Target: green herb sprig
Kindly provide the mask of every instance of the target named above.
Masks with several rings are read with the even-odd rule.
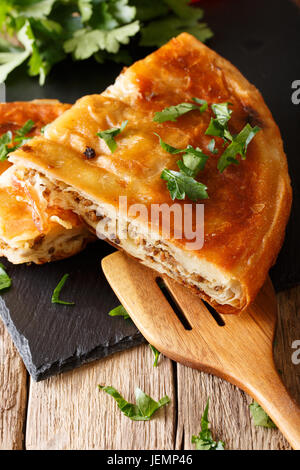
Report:
[[[75,305],[75,303],[74,302],[70,302],[64,301],[59,298],[61,291],[65,284],[69,276],[69,274],[65,274],[60,281],[57,286],[54,290],[51,301],[56,304],[69,305],[67,306]]]
[[[208,199],[207,188],[204,184],[197,181],[193,178],[184,174],[184,173],[172,170],[164,169],[161,174],[161,178],[167,182],[167,187],[170,193],[172,200],[176,199],[183,200],[187,197],[192,201],[196,201],[200,199]]]
[[[184,149],[178,149],[164,142],[159,135],[155,133],[159,138],[159,141],[162,148],[169,153],[173,154],[184,153],[182,160],[176,161],[180,171],[176,171],[167,169],[164,169],[161,174],[161,178],[167,182],[167,187],[170,193],[172,200],[176,199],[183,200],[187,196],[190,200],[195,201],[208,198],[207,188],[203,183],[199,182],[194,179],[200,171],[204,169],[208,156],[204,154],[200,148],[195,148],[189,145]]]
[[[276,428],[276,426],[271,419],[259,404],[255,401],[253,401],[249,406],[251,414],[253,418],[254,425],[269,428]]]
[[[12,132],[10,131],[8,131],[0,137],[0,161],[2,161],[6,160],[10,151],[9,146],[12,142]]]
[[[109,312],[109,316],[113,317],[118,316],[123,317],[126,321],[126,319],[130,319],[130,316],[126,310],[123,306],[124,305],[120,305],[116,307]]]
[[[0,40],[0,83],[4,82],[9,74],[27,60],[29,76],[38,76],[40,85],[44,84],[47,76],[55,64],[62,61],[69,55],[76,61],[92,57],[98,62],[102,63],[108,60],[128,64],[132,61],[128,45],[132,38],[138,35],[139,45],[149,47],[159,47],[175,36],[185,31],[195,36],[203,42],[213,35],[207,24],[200,22],[204,14],[201,8],[189,6],[189,0],[39,0],[11,0],[0,2],[0,33],[7,38]]]
[[[152,345],[150,343],[149,346],[152,351],[154,356],[154,360],[153,367],[157,367],[158,365],[158,361],[161,353]]]
[[[12,281],[8,274],[7,274],[5,266],[1,263],[0,264],[0,292],[4,291],[10,288],[12,284]]]
[[[26,136],[33,128],[35,124],[32,120],[28,120],[24,125],[24,126],[19,129],[15,130],[15,137],[11,131],[8,131],[0,137],[0,161],[3,161],[7,159],[9,153],[14,151],[22,145],[33,137]]]
[[[232,115],[232,111],[229,107],[230,103],[226,102],[224,103],[212,104],[211,107],[216,117],[211,119],[210,123],[205,133],[207,135],[221,137],[224,141],[225,144],[229,144],[219,158],[217,167],[221,174],[229,165],[233,164],[237,165],[239,162],[236,157],[240,155],[242,159],[245,159],[248,146],[251,141],[260,129],[257,125],[253,127],[249,124],[246,124],[242,130],[236,135],[231,134],[228,128],[228,123]],[[210,146],[209,150],[215,153],[215,142],[213,138],[209,145]]]
[[[153,120],[155,122],[162,123],[168,121],[175,121],[181,116],[193,110],[197,110],[201,113],[207,110],[208,105],[206,100],[196,98],[192,98],[195,104],[186,102],[176,105],[165,108],[161,111],[155,113]]]
[[[120,127],[121,128],[114,127],[116,128],[111,128],[103,131],[99,131],[96,135],[100,138],[104,140],[107,145],[112,153],[116,152],[117,146],[117,142],[115,141],[115,137],[121,133],[125,128],[127,126],[128,122],[126,119],[125,121],[123,121]]]
[[[114,387],[110,386],[104,386],[98,385],[99,389],[104,391],[113,397],[122,413],[126,416],[132,420],[137,421],[148,421],[152,418],[153,414],[157,411],[162,407],[168,404],[171,401],[167,395],[160,399],[158,402],[153,399],[142,391],[138,386],[135,390],[136,404],[129,403],[124,399]]]
[[[208,420],[209,400],[208,398],[203,415],[201,419],[201,430],[197,436],[195,435],[192,436],[192,443],[195,444],[196,450],[224,450],[225,444],[221,441],[215,441],[212,436],[210,428],[210,424]]]

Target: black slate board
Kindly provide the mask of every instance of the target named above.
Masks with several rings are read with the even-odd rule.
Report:
[[[118,302],[101,272],[100,259],[114,250],[103,241],[99,241],[74,258],[44,266],[14,266],[4,261],[14,282],[12,289],[0,298],[0,313],[21,354],[28,371],[36,381],[41,379],[142,342],[143,338],[131,322],[116,318],[110,318],[107,314]],[[270,274],[277,290],[292,286],[300,281],[300,268],[298,244],[300,237],[300,225],[295,214],[299,214],[300,160],[298,154],[300,146],[300,105],[291,104],[292,81],[300,78],[299,50],[300,46],[300,9],[289,0],[229,0],[208,0],[202,2],[206,12],[206,19],[216,35],[207,44],[232,62],[253,83],[260,89],[281,130],[288,158],[294,193],[294,205],[284,246],[276,264]],[[23,70],[15,71],[7,81],[7,101],[41,98],[57,98],[65,102],[73,102],[82,95],[100,92],[113,81],[122,68],[115,64],[101,65],[89,60],[81,63],[64,62],[55,67],[43,88],[38,86],[36,80],[27,77]],[[63,292],[63,298],[77,302],[75,308],[50,304],[51,293],[64,273],[71,273]],[[145,49],[144,56],[150,51]]]
[[[68,370],[90,361],[141,343],[145,340],[131,321],[116,317],[109,317],[107,313],[119,303],[106,280],[100,265],[100,259],[115,250],[102,240],[90,245],[83,253],[72,258],[42,266],[15,266],[5,262],[13,282],[12,288],[0,297],[0,313],[21,355],[27,369],[35,380],[41,380],[60,372]],[[51,303],[51,295],[58,282],[66,272],[71,275],[64,288],[60,298],[75,302],[75,306],[65,306]]]

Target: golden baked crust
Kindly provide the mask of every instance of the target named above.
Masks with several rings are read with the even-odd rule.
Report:
[[[57,100],[43,99],[39,99],[28,102],[23,101],[19,102],[14,102],[0,103],[0,136],[9,131],[13,132],[23,126],[28,120],[32,120],[35,124],[28,136],[40,135],[41,128],[53,121],[62,113],[71,107],[72,105],[61,103]],[[10,166],[9,160],[0,161],[0,174]]]
[[[192,252],[193,257],[214,267],[229,280],[238,282],[241,288],[240,305],[218,304],[213,295],[202,294],[222,313],[237,312],[247,307],[254,298],[266,278],[269,268],[274,262],[281,246],[290,209],[292,197],[286,159],[279,130],[259,91],[244,78],[234,66],[191,36],[183,33],[154,53],[127,69],[104,94],[84,97],[58,119],[47,129],[46,138],[38,137],[12,154],[11,160],[21,165],[32,167],[45,174],[52,180],[57,180],[76,189],[80,194],[100,203],[117,204],[118,195],[128,196],[128,204],[173,203],[165,184],[159,176],[164,168],[177,170],[178,156],[165,152],[160,146],[154,132],[158,133],[164,141],[176,147],[184,148],[189,144],[199,147],[210,156],[205,168],[199,175],[199,180],[208,186],[209,199],[200,201],[205,207],[205,237],[203,249]],[[219,157],[209,152],[208,145],[211,137],[205,135],[211,115],[210,111],[201,114],[197,111],[190,112],[173,122],[157,123],[153,121],[154,113],[168,106],[191,101],[193,97],[205,99],[210,103],[231,101],[233,112],[228,126],[232,134],[238,133],[248,121],[251,125],[258,125],[261,129],[249,146],[246,160],[237,165],[231,165],[222,174],[217,171],[217,161]],[[127,118],[128,126],[118,137],[118,147],[115,153],[111,154],[105,143],[96,137],[97,131],[120,125]],[[186,239],[168,240],[188,257],[192,255],[186,251]],[[87,146],[95,149],[97,157],[89,161],[84,158],[83,152]],[[222,151],[222,140],[216,137],[216,147]],[[187,201],[175,201],[182,205]]]
[[[86,227],[77,215],[70,211],[65,211],[59,208],[44,208],[33,188],[28,186],[25,182],[18,182],[16,174],[12,180],[9,176],[12,170],[5,171],[12,165],[6,160],[0,163],[0,215],[0,254],[7,257],[12,263],[34,262],[38,264],[71,256],[81,250],[89,240],[93,238]],[[35,100],[30,102],[22,102],[0,103],[0,136],[8,131],[13,132],[20,128],[30,119],[34,122],[34,126],[28,136],[39,136],[41,128],[53,121],[71,106],[55,100]]]

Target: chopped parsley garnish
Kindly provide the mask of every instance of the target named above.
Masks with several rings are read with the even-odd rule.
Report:
[[[246,153],[248,145],[255,135],[260,129],[258,126],[252,128],[250,124],[246,124],[246,126],[242,129],[238,135],[232,137],[232,141],[225,150],[221,156],[218,161],[218,169],[221,173],[231,164],[240,164],[236,157],[239,154],[243,160],[246,158]]]
[[[12,143],[12,132],[10,131],[8,131],[0,137],[0,161],[3,161],[7,159],[8,154],[10,150],[8,146],[8,145]]]
[[[120,128],[114,128],[108,129],[104,131],[101,131],[96,134],[99,138],[103,139],[109,148],[112,154],[113,153],[115,152],[117,148],[117,144],[115,140],[115,137],[121,133],[125,128],[128,122],[127,120],[123,121]]]
[[[120,305],[116,307],[109,312],[109,316],[113,317],[118,316],[120,316],[124,318],[125,319],[129,319],[130,317],[126,310],[123,306],[124,305]]]
[[[197,104],[187,103],[181,103],[177,105],[168,107],[159,112],[156,112],[154,116],[153,121],[161,123],[168,121],[176,121],[178,117],[179,117],[193,110],[199,110],[201,114],[206,110],[208,106],[206,101],[197,98],[193,98],[193,101]]]
[[[258,126],[253,127],[249,124],[246,124],[244,128],[236,135],[231,134],[228,128],[228,123],[231,117],[232,111],[228,106],[232,103],[227,103],[212,104],[211,107],[216,117],[211,119],[210,123],[205,133],[207,135],[215,136],[223,138],[225,144],[229,144],[220,157],[217,164],[218,170],[222,173],[230,164],[240,164],[236,157],[240,155],[242,159],[246,158],[247,147],[253,138],[260,129]],[[216,143],[212,140],[209,145],[209,150],[215,153],[217,153],[214,148]]]
[[[60,300],[59,298],[61,291],[65,284],[69,276],[69,274],[65,274],[62,278],[57,286],[54,290],[51,301],[53,303],[65,305],[75,305],[75,303],[73,302],[68,302]]]
[[[123,414],[132,420],[137,421],[149,421],[153,415],[156,411],[170,402],[169,396],[165,396],[158,401],[153,400],[150,396],[146,395],[138,386],[135,390],[136,404],[129,403],[122,397],[114,387],[108,386],[104,386],[98,385],[99,389],[104,391],[113,397],[117,403],[119,408]]]
[[[214,441],[210,428],[210,424],[208,420],[209,399],[208,398],[205,410],[201,419],[201,430],[197,436],[195,435],[192,436],[192,443],[195,444],[196,450],[224,450],[224,446],[225,446],[224,442],[220,441]]]
[[[208,195],[206,191],[207,187],[203,184],[195,180],[194,178],[200,171],[204,169],[208,156],[204,154],[200,148],[195,148],[189,145],[184,149],[178,149],[164,142],[158,134],[156,134],[159,138],[160,144],[163,149],[169,153],[173,154],[184,153],[182,160],[177,161],[177,164],[180,170],[179,172],[166,169],[165,168],[161,174],[161,178],[167,181],[167,185],[172,199],[178,199],[183,200],[187,196],[190,200],[195,201],[208,198]]]
[[[271,419],[263,409],[257,402],[253,401],[253,403],[249,405],[250,411],[252,415],[255,426],[260,426],[268,428],[276,428],[276,426]]]
[[[154,357],[154,361],[153,366],[156,367],[158,366],[158,362],[160,354],[161,354],[153,345],[149,344],[150,347],[153,353]]]
[[[31,131],[35,124],[32,120],[28,120],[24,125],[24,126],[19,129],[15,130],[15,137],[11,131],[8,131],[0,137],[0,161],[3,161],[7,159],[9,153],[15,150],[25,143],[28,140],[32,138],[25,135]]]
[[[193,97],[192,100],[200,106],[199,110],[201,113],[207,110],[208,108],[208,104],[206,100],[197,98],[195,97]]]
[[[218,152],[218,151],[215,147],[215,139],[211,139],[211,141],[209,143],[207,147],[210,152],[214,154],[217,154]]]
[[[228,130],[228,122],[231,117],[232,111],[229,107],[230,103],[224,103],[212,104],[211,107],[216,117],[211,119],[210,123],[205,133],[207,135],[216,136],[221,137],[228,140],[232,140],[232,136]]]
[[[169,190],[172,200],[176,199],[183,200],[186,196],[192,201],[196,201],[200,199],[207,199],[208,195],[206,191],[207,187],[203,184],[197,181],[193,178],[184,174],[184,173],[166,169],[164,169],[160,177],[167,182],[167,186]]]
[[[201,169],[202,171],[209,157],[203,153],[199,147],[195,148],[189,145],[184,149],[178,149],[164,142],[158,134],[153,133],[159,137],[159,141],[162,148],[169,153],[174,154],[184,153],[182,162],[177,162],[178,165],[181,171],[183,171],[186,175],[191,176],[196,176]]]
[[[6,272],[6,270],[5,266],[1,263],[0,264],[0,292],[9,288],[11,287],[12,281],[11,279]]]
[[[196,149],[189,145],[185,150],[185,152],[182,158],[182,161],[178,161],[177,164],[182,172],[189,176],[194,177],[202,170],[204,169],[206,162],[209,157],[203,153],[201,149],[197,147]]]
[[[17,142],[22,144],[25,138],[28,139],[28,137],[26,137],[26,133],[27,134],[32,130],[35,125],[35,123],[31,120],[29,119],[24,125],[23,127],[17,130],[16,129],[14,140],[14,142]]]

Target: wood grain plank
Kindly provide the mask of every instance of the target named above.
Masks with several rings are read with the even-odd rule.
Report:
[[[255,450],[274,449],[278,450],[289,449],[289,445],[278,430],[272,430],[255,427],[252,422],[248,406],[253,401],[250,397],[236,387],[212,375],[196,371],[178,364],[178,426],[176,442],[176,449],[194,449],[191,439],[192,435],[200,432],[200,421],[208,397],[210,397],[209,419],[214,438],[223,440],[226,444],[226,449],[233,450]]]
[[[24,434],[23,432],[26,412],[27,392],[27,373],[22,361],[2,321],[0,319],[0,450],[19,450],[23,448],[24,440]]]
[[[291,394],[300,405],[300,364],[297,365],[293,364],[291,356],[296,351],[292,347],[292,343],[296,340],[300,340],[300,286],[299,286],[289,290],[278,294],[278,304],[279,318],[278,325],[274,347],[274,352],[275,362],[279,371],[282,375],[284,381]]]
[[[178,386],[178,426],[176,440],[176,448],[192,449],[191,436],[198,433],[200,429],[200,421],[208,395],[211,400],[209,415],[214,436],[225,441],[228,449],[263,449],[277,450],[290,449],[289,444],[278,430],[271,430],[254,426],[250,416],[248,405],[252,402],[251,398],[236,387],[209,374],[201,373],[178,364],[177,374]],[[292,352],[291,343],[296,339],[300,339],[299,309],[300,287],[278,294],[279,320],[275,342],[275,361],[282,374],[283,380],[296,400],[300,403],[300,382],[299,378],[300,366],[292,364],[291,357]]]
[[[162,358],[158,367],[153,369],[153,357],[149,346],[144,345],[128,351],[116,354],[110,357],[65,374],[37,383],[31,381],[28,408],[28,415],[26,433],[26,449],[32,449],[174,449],[175,443],[175,409],[173,368],[170,360]],[[168,406],[161,409],[150,422],[133,422],[122,414],[111,397],[97,389],[97,384],[112,385],[129,401],[134,401],[134,390],[137,385],[156,400],[167,394],[171,398],[171,402]]]

